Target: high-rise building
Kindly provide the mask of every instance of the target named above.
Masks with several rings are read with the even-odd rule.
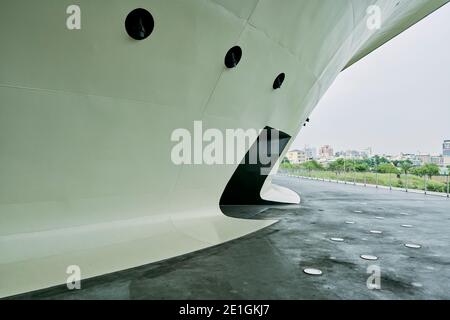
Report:
[[[450,157],[450,140],[444,140],[443,145],[443,156],[446,157]]]
[[[323,159],[329,159],[333,157],[334,157],[334,152],[333,148],[329,145],[324,145],[326,146],[322,146],[319,150],[319,157]]]

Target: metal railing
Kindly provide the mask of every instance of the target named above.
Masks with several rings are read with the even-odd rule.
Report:
[[[367,187],[383,188],[387,189],[407,192],[420,193],[427,195],[433,195],[444,196],[450,199],[450,180],[449,175],[443,176],[435,176],[429,177],[425,175],[421,177],[410,174],[383,174],[375,172],[358,172],[354,171],[346,172],[334,172],[322,170],[292,169],[280,168],[279,174],[292,176],[311,180],[315,180],[333,183],[349,184]]]

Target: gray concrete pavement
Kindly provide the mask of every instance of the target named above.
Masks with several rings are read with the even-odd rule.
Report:
[[[445,198],[325,182],[301,180],[296,178],[278,177],[274,182],[299,192],[303,200],[300,206],[285,206],[266,208],[233,207],[226,210],[237,216],[255,216],[262,219],[280,218],[279,223],[259,232],[226,244],[158,263],[84,281],[81,290],[69,291],[63,286],[24,295],[17,298],[52,299],[450,299],[450,200]],[[366,285],[368,266],[379,266],[381,273],[381,290],[369,290]],[[311,276],[304,273],[303,268],[319,268],[323,272],[323,276]],[[364,254],[377,256],[379,261],[366,261],[359,257]],[[421,249],[405,248],[404,243],[421,244]],[[330,241],[333,237],[343,238],[344,242]],[[371,229],[383,232],[379,234],[371,233]]]

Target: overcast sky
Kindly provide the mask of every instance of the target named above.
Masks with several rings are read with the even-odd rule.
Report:
[[[300,132],[292,148],[302,148],[306,145],[317,147],[326,144],[332,145],[335,151],[352,149],[361,150],[371,146],[374,152],[379,154],[418,153],[441,154],[443,139],[450,139],[450,4],[444,7],[340,74],[336,81],[325,95],[312,114],[310,124]]]

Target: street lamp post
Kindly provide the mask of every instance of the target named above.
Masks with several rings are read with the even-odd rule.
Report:
[[[346,165],[346,161],[344,157],[344,184],[347,184],[347,180],[346,177],[347,179]]]
[[[450,186],[449,182],[450,172],[448,172],[447,177],[447,198],[449,198],[450,196],[450,191],[449,193],[450,189],[449,191]]]
[[[424,175],[424,190],[425,196],[427,193],[427,177],[428,176]]]
[[[389,173],[389,186],[390,190],[392,190],[391,177],[391,173]]]
[[[376,188],[378,188],[378,171],[376,171]]]
[[[375,169],[376,173],[375,171],[376,175],[376,188],[378,188],[378,163],[375,163]]]
[[[408,173],[406,173],[406,192],[408,192]]]

